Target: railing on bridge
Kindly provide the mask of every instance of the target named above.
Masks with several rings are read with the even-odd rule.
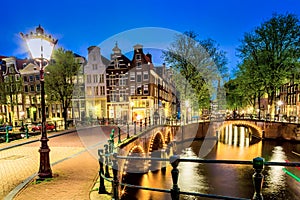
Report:
[[[145,190],[167,193],[171,195],[172,200],[179,200],[180,195],[188,195],[193,196],[210,198],[217,199],[244,199],[246,198],[241,198],[226,196],[211,194],[206,194],[194,192],[185,191],[181,191],[178,185],[179,170],[177,168],[180,162],[205,163],[215,164],[252,165],[254,170],[254,173],[252,179],[254,187],[254,194],[252,199],[258,200],[263,199],[262,189],[264,176],[262,173],[264,166],[279,166],[300,167],[300,162],[265,162],[263,157],[259,157],[255,158],[251,161],[227,160],[216,160],[194,159],[182,158],[178,155],[174,155],[169,158],[158,158],[142,157],[122,156],[118,156],[118,154],[113,152],[113,148],[106,144],[105,146],[105,150],[101,149],[98,150],[100,170],[99,171],[100,183],[98,193],[101,194],[106,194],[110,193],[105,189],[104,180],[108,181],[112,183],[112,198],[117,200],[120,199],[120,186],[130,187]],[[163,188],[154,188],[142,186],[128,184],[120,181],[118,175],[118,163],[121,159],[132,160],[152,161],[156,161],[169,162],[172,167],[171,174],[173,183],[172,188],[167,189]],[[113,172],[113,177],[110,176],[109,172],[109,168],[111,168]],[[299,182],[300,180],[296,180]]]

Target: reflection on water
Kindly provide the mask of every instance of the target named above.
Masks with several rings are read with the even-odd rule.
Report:
[[[244,165],[214,164],[180,163],[178,167],[179,171],[179,186],[181,191],[190,191],[208,194],[214,194],[245,198],[252,198],[254,191],[252,181],[252,176],[254,172],[252,166]],[[294,162],[300,162],[300,157],[292,152],[300,152],[300,143],[269,141],[259,141],[252,137],[251,131],[243,127],[237,127],[233,126],[220,133],[220,141],[216,144],[212,150],[204,159],[241,160],[250,160],[259,156],[264,157],[266,161],[278,161],[283,162],[287,161]],[[265,179],[262,192],[265,200],[272,199],[281,199],[290,200],[299,199],[300,193],[300,183],[283,171],[283,167],[277,166],[273,167],[265,167],[263,172]],[[139,185],[140,184],[151,187],[167,189],[172,189],[172,183],[171,172],[172,168],[169,164],[164,174],[160,171],[147,173],[139,176],[136,174],[127,177],[125,181]],[[141,190],[127,190],[126,195],[122,196],[122,199],[160,200],[171,199],[170,194]],[[194,141],[189,148],[182,148],[185,144],[179,144],[177,148],[180,149],[181,157],[192,158],[196,158],[199,154],[203,141]],[[291,168],[286,169],[292,172],[300,178],[300,169]],[[198,199],[195,197],[190,197],[181,195],[179,199]]]

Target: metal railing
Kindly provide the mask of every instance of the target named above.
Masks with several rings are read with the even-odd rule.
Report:
[[[264,176],[262,173],[264,166],[279,166],[300,167],[300,162],[265,162],[263,157],[259,157],[255,158],[251,161],[231,160],[206,160],[198,158],[189,159],[187,158],[182,158],[178,155],[171,156],[170,158],[160,158],[142,157],[120,156],[116,153],[113,153],[112,148],[105,144],[105,150],[101,149],[98,150],[99,160],[100,169],[99,170],[100,184],[98,192],[100,194],[106,194],[110,193],[105,189],[104,180],[108,181],[112,183],[112,198],[117,200],[120,199],[120,186],[124,186],[134,188],[159,192],[168,193],[171,195],[172,200],[179,200],[180,195],[187,195],[199,197],[203,197],[217,199],[244,199],[246,198],[241,198],[226,196],[211,194],[206,194],[195,192],[185,191],[181,191],[178,185],[179,170],[177,168],[180,162],[202,163],[215,164],[252,165],[254,170],[252,178],[254,189],[254,193],[252,199],[258,200],[263,199],[262,189]],[[163,188],[156,188],[134,185],[126,183],[120,182],[118,175],[118,162],[123,159],[133,161],[139,161],[137,160],[148,161],[158,161],[169,162],[172,167],[171,174],[173,183],[172,188],[167,189]],[[113,172],[113,177],[111,177],[109,173],[110,168]]]

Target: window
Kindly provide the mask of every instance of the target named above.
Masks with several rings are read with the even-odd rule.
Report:
[[[23,77],[24,82],[28,82],[28,77],[26,76]]]
[[[137,72],[137,82],[140,82],[138,83],[142,82],[142,72]]]
[[[98,83],[98,75],[96,74],[94,75],[93,76],[93,83]]]
[[[130,81],[135,81],[135,72],[130,72]]]
[[[94,89],[94,94],[95,96],[99,96],[99,93],[98,86],[95,86]]]
[[[120,102],[125,101],[126,101],[126,91],[124,90],[120,90]]]
[[[93,70],[97,70],[97,64],[92,64],[92,68]]]
[[[34,85],[30,85],[30,92],[34,92],[35,90],[35,89]]]
[[[99,81],[99,83],[104,83],[104,74],[100,74]]]
[[[143,77],[144,75],[143,79],[144,81],[148,81],[149,80],[149,76],[148,71],[144,71],[146,72],[143,72]]]
[[[140,84],[138,87],[137,85],[137,95],[142,95],[142,88]]]
[[[38,80],[40,80],[40,75],[35,75],[35,79]]]
[[[28,85],[25,85],[24,88],[24,92],[26,92],[27,94],[28,90]]]
[[[91,75],[87,75],[86,79],[87,77],[87,83],[91,83]]]
[[[18,81],[19,81],[20,77],[20,75],[19,74],[15,74],[15,80]]]
[[[148,85],[144,85],[144,93],[143,91],[144,95],[148,95],[149,94]]]
[[[111,90],[111,100],[110,98],[111,102],[115,102],[116,100],[116,91],[115,90]]]
[[[130,93],[131,95],[135,95],[135,86],[130,86]]]
[[[38,85],[37,83],[36,87],[36,91],[40,91],[41,88],[39,83]]]
[[[89,85],[87,88],[87,95],[91,96],[92,94],[92,89]]]
[[[119,85],[121,86],[125,86],[126,84],[126,79],[125,74],[121,74],[120,77]]]
[[[116,79],[114,74],[112,74],[109,76],[110,80],[110,86],[115,86],[116,84]]]
[[[100,86],[100,95],[105,95],[105,86]]]
[[[136,54],[136,60],[141,60],[141,54]]]
[[[119,61],[116,59],[114,62],[114,67],[115,69],[119,69]]]
[[[29,81],[32,82],[34,81],[34,76],[32,75],[29,76]]]
[[[141,62],[137,62],[136,66],[139,70],[142,66]]]

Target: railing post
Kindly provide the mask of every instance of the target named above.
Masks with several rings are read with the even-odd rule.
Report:
[[[127,122],[127,139],[130,137],[129,132],[129,124]]]
[[[103,149],[98,149],[99,163],[100,167],[99,171],[100,185],[99,184],[98,194],[105,194],[107,193],[104,183],[104,178],[100,175],[104,174],[104,170],[103,163],[104,162],[103,155]]]
[[[179,162],[180,157],[179,155],[175,155],[170,157],[170,162],[173,168],[171,171],[172,176],[173,186],[171,190],[171,196],[172,200],[179,200],[180,190],[179,186],[178,188],[178,184],[179,170],[177,169]]]
[[[147,118],[145,118],[145,130],[147,127]]]
[[[151,117],[149,115],[149,126],[151,126]]]
[[[29,137],[28,132],[28,124],[25,124],[25,131],[26,139],[30,138]]]
[[[255,172],[253,176],[253,180],[254,188],[255,191],[252,199],[255,200],[262,200],[263,198],[263,196],[261,192],[262,188],[263,182],[264,177],[262,173],[264,166],[264,158],[260,157],[258,157],[253,159],[253,167],[255,171]]]
[[[134,121],[134,135],[136,135],[136,121]]]
[[[115,153],[114,152],[112,160],[113,164],[113,180],[112,184],[113,190],[113,199],[115,200],[119,200],[119,187],[118,172],[118,166],[117,161],[118,163],[116,156],[118,155]]]
[[[121,138],[120,127],[118,125],[118,144],[121,143]]]
[[[109,173],[109,149],[107,144],[104,145],[105,149],[105,177],[110,178],[111,177]]]
[[[8,126],[5,127],[6,129],[5,128],[6,132],[6,143],[10,142],[9,139],[9,127]]]
[[[113,128],[110,135],[109,144],[110,145],[109,152],[112,153],[113,152],[114,144],[114,130]]]
[[[140,119],[140,132],[142,132],[142,119]]]

